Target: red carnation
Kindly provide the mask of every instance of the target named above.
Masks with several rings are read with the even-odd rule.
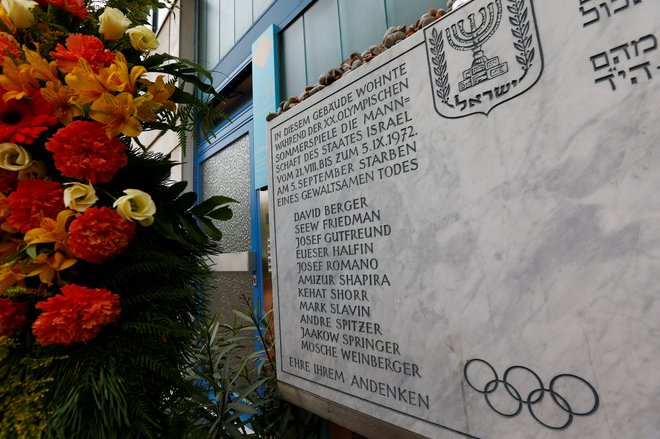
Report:
[[[17,302],[4,298],[0,298],[0,336],[4,336],[8,337],[12,336],[14,332],[24,324],[26,319],[25,314],[27,310],[27,304]]]
[[[102,41],[94,36],[79,34],[71,34],[66,41],[66,47],[61,44],[58,44],[55,51],[51,51],[51,56],[55,59],[60,70],[66,73],[71,72],[78,64],[79,58],[84,58],[95,72],[98,72],[99,67],[108,67],[114,60],[115,54],[106,49]]]
[[[30,179],[19,181],[17,189],[9,195],[8,200],[12,213],[6,221],[13,227],[24,233],[31,229],[40,227],[42,218],[45,217],[55,219],[58,213],[64,209],[63,191],[59,183],[50,181]]]
[[[35,321],[32,326],[33,332],[40,344],[44,345],[59,344],[68,345],[79,342],[85,343],[96,337],[102,327],[115,321],[121,312],[119,296],[105,289],[94,289],[76,285],[68,285],[61,288],[61,293],[50,298],[43,302],[37,303],[36,308],[44,311]]]
[[[99,264],[124,252],[127,248],[135,234],[135,226],[134,222],[124,219],[114,210],[107,207],[91,207],[78,217],[71,223],[67,242],[71,250],[76,257],[90,262]]]
[[[117,138],[108,139],[103,125],[94,121],[75,121],[65,127],[60,129],[50,140],[46,145],[46,149],[53,152],[56,168],[65,176],[93,183],[103,183],[111,180],[116,171],[127,164],[127,159],[124,143]]]
[[[45,101],[40,93],[35,93],[32,97],[19,100],[12,99],[6,103],[0,98],[0,143],[5,142],[27,144],[32,144],[34,140],[38,138],[41,133],[58,122],[57,118],[53,115],[54,111],[52,105]]]
[[[86,18],[90,14],[85,7],[83,0],[37,0],[37,2],[42,8],[46,9],[48,5],[52,5],[61,9],[80,19]]]
[[[18,172],[4,169],[0,167],[0,193],[6,195],[15,190],[17,186],[18,182]]]

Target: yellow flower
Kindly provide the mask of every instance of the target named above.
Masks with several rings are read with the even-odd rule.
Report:
[[[32,245],[50,243],[55,243],[55,250],[60,250],[69,253],[68,246],[66,245],[67,233],[66,226],[70,217],[76,214],[74,211],[66,209],[60,212],[55,220],[50,218],[43,218],[41,222],[41,227],[32,229],[25,233],[24,237],[24,241],[28,246]]]
[[[45,253],[39,254],[26,268],[27,273],[26,277],[36,276],[38,275],[41,282],[48,285],[51,285],[56,273],[69,268],[77,262],[77,260],[72,258],[68,258],[63,254],[59,252],[55,252],[50,256]]]
[[[127,30],[126,33],[129,35],[132,47],[139,51],[154,50],[158,48],[159,44],[156,36],[152,30],[146,26],[142,25]]]
[[[20,251],[24,246],[23,242],[16,239],[11,239],[7,241],[0,242],[0,259],[3,259],[9,256],[11,256]]]
[[[28,151],[21,146],[11,143],[0,143],[0,168],[12,171],[19,171],[28,168],[31,164],[32,160]]]
[[[154,220],[153,216],[156,212],[156,206],[149,194],[139,190],[133,189],[127,189],[123,191],[126,195],[117,199],[113,205],[117,209],[117,213],[124,219],[137,221],[143,226],[148,226],[153,224]]]
[[[137,137],[142,131],[142,126],[139,120],[135,117],[137,113],[137,109],[133,101],[133,96],[129,93],[121,93],[116,96],[109,93],[104,93],[99,100],[95,100],[90,109],[89,116],[93,119],[104,124],[106,133],[110,139],[121,133],[131,137]]]
[[[2,5],[6,11],[8,17],[17,29],[23,29],[32,26],[35,21],[34,16],[30,10],[38,5],[36,2],[31,0],[4,0],[5,3]]]
[[[134,66],[129,72],[127,63],[124,55],[118,52],[113,63],[109,67],[100,69],[98,76],[99,80],[108,91],[121,92],[130,92],[134,97],[137,92],[136,82],[140,77],[146,73],[146,69],[142,66]]]
[[[87,185],[82,183],[74,182],[76,183],[65,183],[67,187],[64,191],[63,197],[65,206],[78,212],[83,212],[95,204],[98,199],[94,188],[91,184]]]
[[[36,51],[31,50],[24,46],[24,51],[26,60],[30,66],[30,73],[37,79],[45,81],[57,81],[59,80],[57,72],[57,65],[55,61],[47,62],[38,52],[40,46],[36,45]]]
[[[17,65],[12,58],[5,56],[2,66],[3,75],[0,75],[0,87],[5,90],[3,97],[4,103],[12,99],[22,99],[23,97],[30,96],[40,89],[38,81],[31,72],[31,66],[28,64],[23,64]]]
[[[65,80],[68,86],[73,90],[74,94],[70,101],[77,105],[82,106],[95,101],[103,96],[106,90],[89,64],[85,59],[81,58],[76,66],[70,73],[66,75]]]
[[[110,7],[106,7],[103,13],[99,17],[100,26],[99,29],[99,34],[101,34],[105,40],[112,41],[120,39],[124,34],[127,28],[130,26],[131,22],[124,14],[121,10]]]
[[[59,81],[50,81],[46,83],[46,87],[41,89],[41,94],[44,99],[54,107],[54,114],[62,124],[67,125],[71,123],[74,117],[82,115],[82,112],[80,108],[70,102],[74,97],[74,90],[63,84]]]
[[[43,161],[35,160],[31,162],[29,167],[23,169],[18,172],[18,179],[21,180],[29,179],[50,180],[47,176],[47,169],[46,165]]]
[[[153,97],[150,93],[146,93],[135,99],[134,100],[137,110],[136,116],[139,120],[147,122],[153,122],[157,121],[157,115],[158,111],[162,108],[162,105],[158,103],[153,101]]]
[[[159,75],[154,83],[149,84],[147,87],[147,92],[153,96],[153,101],[162,104],[162,106],[172,112],[176,111],[176,105],[171,101],[169,99],[173,94],[176,88],[174,84],[167,84],[165,83],[162,75]]]
[[[4,264],[0,269],[0,294],[5,293],[7,289],[11,287],[26,277],[25,273],[23,273],[19,264],[12,264],[14,265]]]
[[[172,112],[176,111],[176,107],[175,103],[169,100],[175,90],[175,84],[165,84],[162,74],[156,80],[156,82],[152,82],[145,78],[139,81],[143,84],[147,85],[147,92],[134,100],[134,102],[138,109],[137,117],[142,121],[153,122],[157,120],[157,113],[164,108]]]

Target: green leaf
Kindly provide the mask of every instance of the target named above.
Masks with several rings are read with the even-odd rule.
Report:
[[[142,65],[148,70],[153,67],[160,65],[171,58],[173,56],[166,53],[156,53],[148,56],[143,60]]]
[[[257,381],[247,388],[240,391],[239,392],[238,400],[242,400],[244,399],[250,395],[267,382],[269,378],[267,377],[268,378],[263,378]]]
[[[181,104],[186,104],[193,105],[197,103],[197,99],[195,95],[186,92],[177,88],[174,92],[170,98],[173,102]]]
[[[254,324],[254,320],[244,313],[238,310],[234,309],[235,310],[232,310],[235,316],[241,319],[246,321],[251,324]]]
[[[151,130],[157,130],[161,131],[164,130],[168,130],[171,128],[170,124],[163,122],[146,122],[148,123],[144,123],[144,131]]]
[[[228,405],[227,403],[227,408],[235,410],[245,414],[256,414],[259,412],[257,411],[245,404],[239,403],[229,403]]]
[[[26,252],[28,256],[32,259],[36,259],[37,257],[37,249],[36,245],[31,245],[26,247]]]
[[[230,203],[236,203],[237,201],[231,198],[223,196],[217,195],[211,197],[192,208],[190,212],[197,216],[204,216],[219,206]]]
[[[197,243],[202,243],[206,242],[206,237],[192,216],[188,214],[181,214],[180,217],[182,224],[189,235],[191,239]]]
[[[181,68],[189,68],[202,74],[210,80],[212,77],[210,73],[200,65],[188,60],[176,57],[167,53],[158,53],[149,56],[144,59],[142,63],[148,70],[153,70],[154,68],[170,66],[177,66]],[[164,64],[166,61],[174,61],[176,62]]]
[[[206,233],[212,240],[219,241],[222,237],[222,232],[214,225],[212,221],[206,218],[198,218],[199,222],[199,225],[204,233]]]
[[[189,245],[180,235],[174,228],[172,219],[168,216],[161,215],[157,215],[154,223],[152,227],[161,235],[167,238],[178,242],[185,245]]]
[[[210,344],[214,344],[219,327],[219,325],[217,321],[211,325],[208,331],[209,333],[209,339],[208,343]]]
[[[207,214],[208,217],[221,221],[226,221],[230,220],[233,216],[233,211],[228,207],[230,206],[223,206]]]
[[[257,331],[257,326],[253,325],[248,325],[250,326],[247,326],[239,328],[239,331]]]
[[[190,209],[194,204],[197,199],[197,194],[193,192],[187,192],[182,195],[175,200],[173,204],[176,209],[180,211],[186,211]]]
[[[169,198],[174,199],[181,195],[186,188],[189,182],[185,181],[180,181],[173,184],[167,188],[166,194]]]

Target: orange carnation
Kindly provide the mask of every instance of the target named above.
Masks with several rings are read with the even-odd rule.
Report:
[[[54,108],[47,102],[44,99],[38,91],[31,98],[15,99],[8,101],[0,100],[0,142],[5,142],[25,144],[31,144],[45,131],[51,126],[57,124],[58,120],[53,114]]]
[[[135,226],[134,222],[124,219],[114,210],[107,207],[91,207],[75,219],[71,224],[67,242],[71,251],[77,258],[99,264],[124,252],[128,247],[135,234]]]
[[[0,32],[0,65],[1,67],[5,56],[11,56],[16,59],[21,58],[20,46],[17,40],[10,34],[6,32]]]
[[[59,344],[68,345],[79,342],[86,343],[97,336],[102,327],[115,321],[121,312],[119,296],[105,289],[94,289],[76,285],[68,285],[61,288],[61,293],[50,298],[43,302],[37,303],[36,308],[44,311],[35,321],[32,326],[33,332],[40,344],[45,345]]]
[[[56,167],[64,176],[75,178],[82,181],[88,181],[94,184],[107,182],[111,180],[118,169],[126,165],[128,160],[125,151],[126,147],[122,141],[115,137],[109,139],[106,134],[103,125],[94,121],[75,121],[57,131],[46,145],[46,149],[53,152]]]
[[[60,70],[66,73],[71,72],[74,67],[78,66],[78,60],[83,57],[95,72],[98,72],[99,67],[107,67],[111,65],[115,58],[115,54],[106,49],[102,41],[94,36],[79,34],[71,34],[66,41],[66,46],[58,44],[55,51],[51,51],[51,56],[55,59]]]
[[[86,18],[89,14],[84,4],[83,0],[37,0],[37,2],[41,7],[45,9],[48,5],[52,5],[61,9],[80,19]]]
[[[25,314],[27,310],[27,304],[17,302],[4,298],[0,298],[0,336],[10,337],[19,328],[24,324],[26,319]]]
[[[63,194],[63,190],[57,182],[41,180],[28,179],[19,181],[17,189],[9,195],[8,200],[12,212],[7,221],[8,224],[24,233],[31,229],[39,227],[43,218],[56,218],[58,214],[64,207]]]

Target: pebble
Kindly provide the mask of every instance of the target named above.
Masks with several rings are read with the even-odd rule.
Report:
[[[318,82],[314,85],[306,87],[300,95],[291,97],[286,100],[281,102],[277,113],[269,113],[266,117],[266,121],[271,121],[279,115],[297,105],[301,102],[335,82],[348,72],[356,69],[363,65],[413,34],[424,27],[432,23],[446,14],[445,9],[435,8],[430,8],[427,12],[423,14],[417,22],[409,26],[404,25],[392,26],[384,33],[381,45],[373,45],[361,53],[352,53],[347,59],[343,61],[339,68],[331,69],[330,71],[319,76]],[[448,0],[446,7],[449,12],[472,0]]]
[[[326,87],[323,85],[318,84],[309,92],[310,96],[320,91]]]
[[[407,34],[402,31],[397,31],[387,35],[387,36],[384,41],[384,47],[389,48],[406,38]]]

